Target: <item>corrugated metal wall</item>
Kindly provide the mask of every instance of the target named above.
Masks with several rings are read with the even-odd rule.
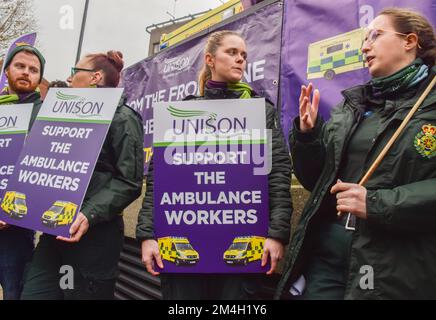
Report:
[[[116,284],[115,294],[115,298],[121,300],[158,300],[162,298],[160,288],[160,281],[158,277],[150,275],[146,270],[141,261],[141,252],[139,243],[134,239],[125,236],[125,241],[119,264],[120,270],[120,275]]]

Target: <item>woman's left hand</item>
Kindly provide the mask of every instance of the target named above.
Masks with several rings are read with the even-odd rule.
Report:
[[[270,270],[265,274],[269,275],[273,274],[277,267],[278,261],[282,259],[284,250],[283,244],[279,241],[271,238],[267,238],[265,241],[264,248],[264,253],[263,253],[261,266],[264,267],[266,264],[270,255],[271,259],[271,265]]]
[[[337,211],[344,213],[350,213],[361,219],[367,219],[366,198],[367,192],[366,188],[357,184],[351,183],[344,183],[338,179],[337,183],[331,188],[331,193],[336,194],[337,202]]]
[[[79,242],[83,235],[88,231],[89,227],[89,223],[87,217],[81,212],[80,212],[74,222],[71,226],[69,231],[70,235],[70,238],[67,238],[59,236],[55,239],[71,243]]]

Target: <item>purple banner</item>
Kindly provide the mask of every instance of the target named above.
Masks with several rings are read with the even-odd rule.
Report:
[[[238,100],[190,101],[179,103],[156,103],[155,112],[157,123],[154,139],[154,228],[164,266],[162,272],[177,273],[248,273],[265,272],[267,267],[261,268],[261,260],[269,223],[268,188],[266,139],[257,133],[265,129],[264,99],[242,99]]]
[[[284,132],[288,132],[292,120],[299,115],[299,98],[301,85],[311,82],[319,89],[321,95],[320,112],[324,119],[328,119],[330,115],[330,110],[342,100],[341,91],[345,89],[365,82],[370,79],[368,72],[363,63],[358,37],[358,33],[351,31],[361,28],[367,27],[381,9],[394,6],[414,9],[428,18],[432,24],[436,25],[436,0],[411,1],[407,0],[385,0],[381,1],[369,0],[338,0],[333,3],[329,0],[294,0],[285,2],[284,24],[282,42],[281,79],[281,90],[282,106],[281,119]],[[344,59],[335,61],[335,57],[344,54]]]
[[[128,104],[134,108],[142,114],[144,123],[145,171],[152,154],[152,138],[154,126],[153,113],[153,103],[161,101],[179,101],[188,95],[197,94],[198,90],[197,82],[198,74],[203,64],[203,50],[208,35],[193,39],[176,47],[167,49],[153,57],[144,60],[124,70],[121,87],[125,87],[125,91],[128,98]],[[244,81],[248,83],[261,95],[277,104],[280,50],[282,18],[283,7],[281,2],[277,2],[259,9],[255,12],[236,21],[224,25],[220,29],[236,30],[246,39],[248,54],[248,61]]]
[[[69,237],[69,229],[80,209],[85,194],[99,154],[117,105],[122,93],[122,89],[62,89],[50,89],[47,96],[17,161],[13,175],[10,179],[2,206],[2,220],[10,224],[54,235]],[[9,203],[20,203],[15,207]]]
[[[4,58],[5,60],[7,56],[8,56],[10,52],[18,46],[25,45],[29,45],[33,46],[35,42],[37,34],[35,33],[29,33],[31,34],[26,34],[14,40],[10,46],[10,47],[7,53]],[[6,76],[4,72],[4,65],[3,63],[2,73],[1,71],[0,80],[0,92],[2,91],[5,86],[7,86],[7,80]]]

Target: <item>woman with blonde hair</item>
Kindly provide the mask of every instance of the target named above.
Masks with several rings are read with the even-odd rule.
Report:
[[[205,47],[204,58],[205,63],[199,77],[200,97],[191,96],[186,99],[235,99],[254,98],[258,97],[248,84],[241,82],[246,65],[247,57],[247,51],[244,39],[236,32],[223,30],[210,35]],[[290,194],[291,165],[289,154],[286,147],[275,109],[268,101],[265,107],[267,129],[272,129],[272,170],[268,177],[269,185],[269,201],[270,214],[268,234],[264,247],[264,254],[262,260],[262,266],[270,259],[271,267],[267,274],[271,274],[276,270],[278,261],[282,258],[284,244],[288,242],[290,230],[290,220],[292,209]],[[248,299],[258,288],[257,281],[260,275],[236,274],[161,274],[163,299]],[[153,228],[153,166],[151,162],[147,179],[147,189],[142,208],[139,213],[137,229],[137,239],[142,242],[142,259],[148,271],[154,275],[159,275],[154,269],[155,262],[161,269],[163,266]]]

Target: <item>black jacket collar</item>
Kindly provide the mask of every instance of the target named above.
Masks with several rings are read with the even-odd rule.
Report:
[[[205,88],[204,91],[204,98],[207,99],[236,99],[240,98],[241,92],[233,91],[227,89],[219,88]]]

